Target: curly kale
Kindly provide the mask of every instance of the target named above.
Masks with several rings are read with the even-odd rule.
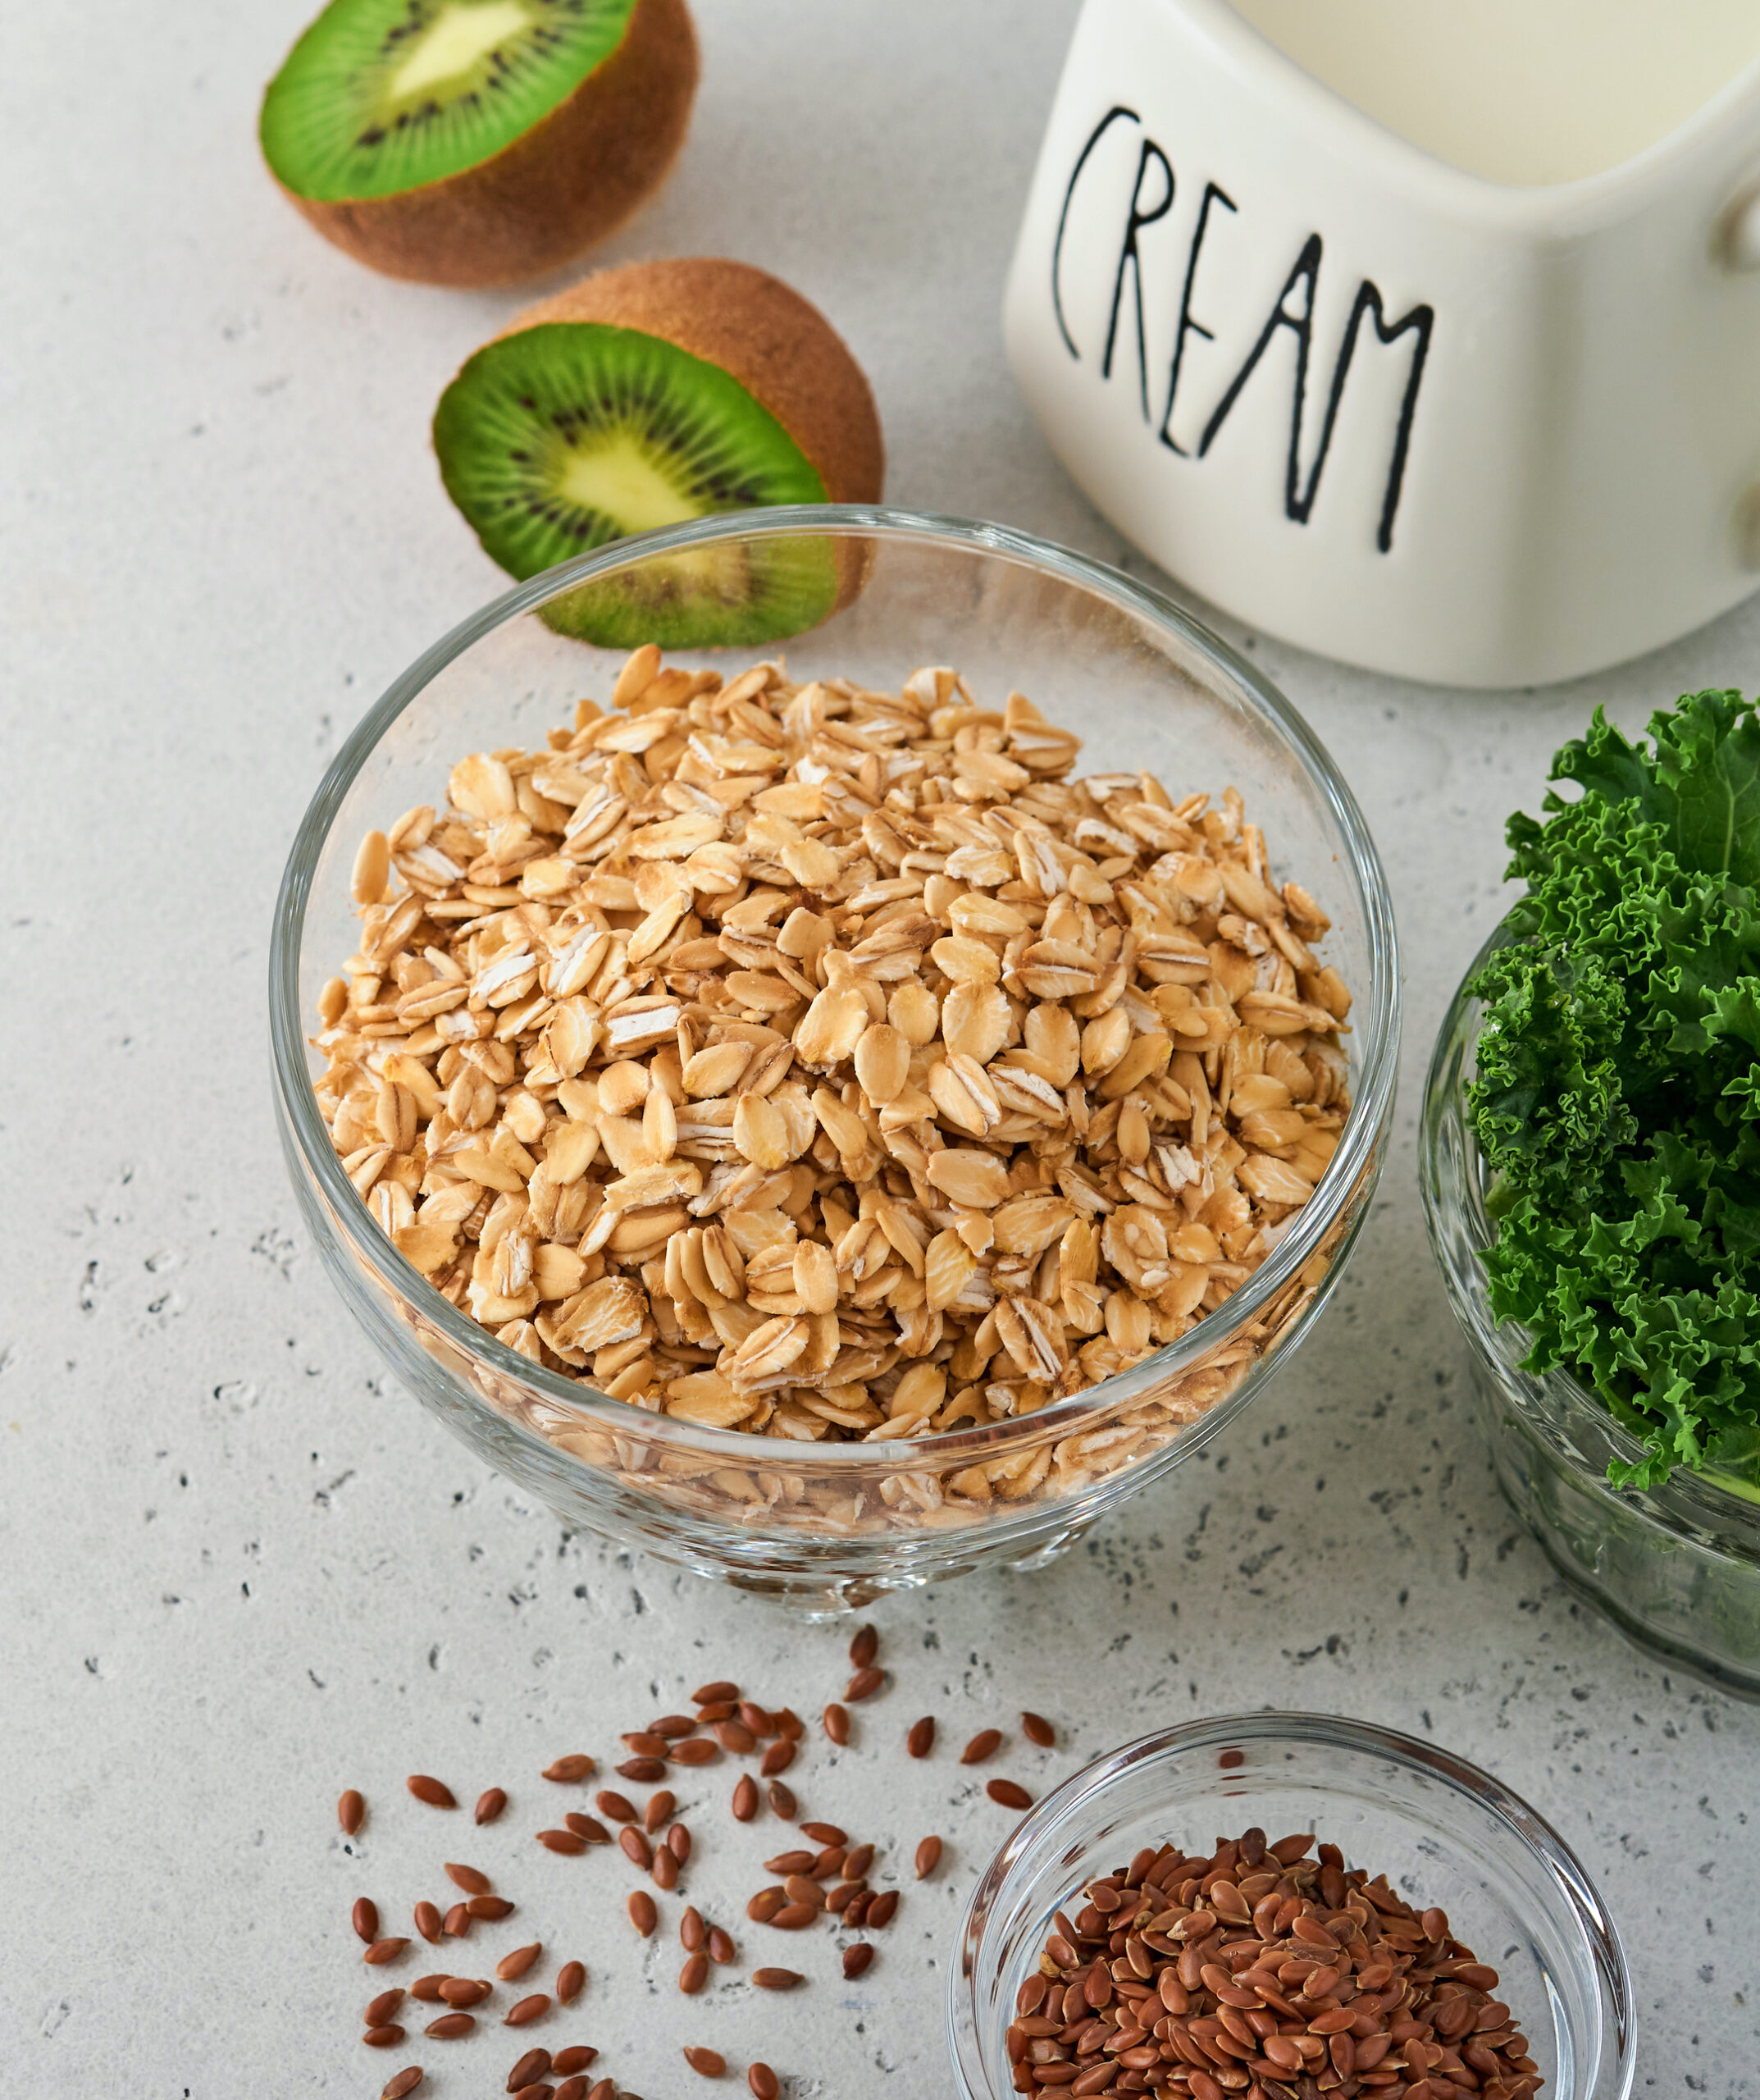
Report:
[[[1578,783],[1579,800],[1547,794],[1543,822],[1518,813],[1508,823],[1512,874],[1528,886],[1505,924],[1510,940],[1493,954],[1471,986],[1485,1007],[1469,1112],[1489,1168],[1498,1236],[1486,1258],[1493,1312],[1532,1335],[1529,1369],[1571,1371],[1592,1385],[1644,1449],[1638,1462],[1609,1468],[1615,1484],[1651,1486],[1683,1464],[1760,1500],[1760,712],[1735,692],[1705,691],[1652,718],[1648,742],[1630,743],[1597,711],[1588,734],[1557,753],[1550,778]]]

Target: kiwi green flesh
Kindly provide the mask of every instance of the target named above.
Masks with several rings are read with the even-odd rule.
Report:
[[[568,98],[622,41],[636,0],[332,0],[296,44],[265,95],[260,127],[263,151],[276,176],[296,195],[320,203],[381,199],[439,181],[495,157]]]
[[[434,418],[434,441],[446,489],[495,560],[519,579],[630,535],[721,513],[826,500],[824,481],[776,418],[725,370],[657,336],[600,323],[549,322],[498,340],[475,354],[446,390]],[[837,569],[829,541],[812,536],[694,550],[652,560],[551,600],[543,615],[557,629],[607,646],[702,646],[774,640],[816,625],[837,600]]]

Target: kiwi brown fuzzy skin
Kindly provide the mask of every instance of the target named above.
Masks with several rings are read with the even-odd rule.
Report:
[[[750,265],[720,258],[653,260],[602,271],[522,312],[501,334],[554,322],[596,322],[655,336],[727,372],[776,418],[818,472],[832,503],[878,504],[883,492],[885,445],[869,381],[848,347],[816,307],[778,279]],[[852,602],[866,578],[865,543],[847,538],[837,542],[840,607]]]
[[[321,203],[280,186],[316,230],[359,262],[393,277],[460,288],[486,288],[526,281],[561,267],[604,240],[631,217],[663,180],[684,141],[699,75],[699,54],[694,26],[683,0],[638,0],[622,42],[564,102],[493,157],[440,180],[376,199]]]

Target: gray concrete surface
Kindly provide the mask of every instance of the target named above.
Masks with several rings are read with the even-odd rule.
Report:
[[[907,1904],[870,1979],[846,1988],[822,1939],[799,1949],[814,1987],[773,2002],[730,1987],[675,2020],[669,1942],[642,1958],[618,1915],[620,1862],[528,1857],[539,1762],[666,1706],[712,1673],[815,1705],[839,1681],[843,1640],[558,1528],[386,1386],[305,1244],[271,1136],[262,998],[269,907],[290,835],[330,753],[365,704],[427,643],[500,585],[440,492],[425,434],[434,398],[460,358],[518,304],[380,281],[318,241],[273,191],[253,146],[256,96],[303,20],[302,0],[171,11],[100,1],[8,16],[0,75],[0,194],[9,201],[0,308],[0,648],[4,650],[4,1285],[0,1293],[0,2092],[56,2100],[375,2093],[393,2065],[354,2038],[368,1985],[345,1915],[363,1888],[399,1923],[444,1853],[505,1870],[536,1929],[595,1974],[569,2033],[647,2100],[697,2090],[676,2048],[692,2035],[791,2072],[796,2096],[946,2092],[940,1989],[960,1901],[1001,1820],[951,1765],[906,1767],[896,1736],[930,1708],[952,1735],[1030,1704],[1067,1727],[1066,1748],[1010,1758],[1031,1784],[1159,1719],[1256,1705],[1327,1708],[1411,1728],[1484,1762],[1557,1820],[1598,1879],[1629,1941],[1644,2031],[1639,2092],[1760,2097],[1759,1715],[1648,1663],[1573,1604],[1498,1500],[1466,1418],[1463,1359],[1421,1236],[1412,1162],[1419,1078],[1446,993],[1498,910],[1501,820],[1598,700],[1629,724],[1684,687],[1760,678],[1760,603],[1657,656],[1567,690],[1484,698],[1407,689],[1240,634],[1346,760],[1394,877],[1407,966],[1406,1089],[1378,1211],[1340,1302],[1289,1373],[1201,1460],[1045,1574],[961,1583],[878,1613],[900,1687],[804,1793],[881,1838],[947,1831],[949,1868]],[[823,303],[869,367],[885,415],[896,500],[1015,523],[1113,559],[1131,559],[1061,476],[1020,406],[1001,356],[996,313],[1013,226],[1073,7],[700,0],[707,70],[693,140],[673,183],[611,253],[730,252],[774,268]],[[495,1843],[436,1836],[395,1789],[416,1769],[518,1796]],[[421,2048],[440,2100],[495,2093],[515,2048],[495,2039]],[[345,1783],[383,1804],[351,1860],[331,1810]],[[753,1885],[718,1839],[695,1886],[712,1907]]]

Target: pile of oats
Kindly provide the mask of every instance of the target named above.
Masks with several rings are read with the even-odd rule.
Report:
[[[1135,1364],[1221,1303],[1265,1258],[1328,1166],[1347,1112],[1344,985],[1312,952],[1329,923],[1302,887],[1270,883],[1265,842],[1234,792],[1174,799],[1147,773],[1069,778],[1079,745],[1017,693],[986,710],[952,670],[919,669],[893,695],[837,679],[795,686],[775,662],[734,678],[663,666],[651,646],[625,664],[608,711],[586,700],[545,751],[479,752],[454,767],[445,810],[419,806],[363,842],[355,868],[360,948],[322,993],[319,1098],[348,1174],[389,1236],[436,1289],[518,1352],[638,1408],[795,1440],[908,1438],[1024,1415]]]

